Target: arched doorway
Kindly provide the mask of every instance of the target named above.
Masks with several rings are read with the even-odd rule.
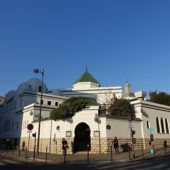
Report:
[[[91,148],[90,130],[90,127],[85,123],[81,123],[77,125],[75,129],[74,145],[74,152],[83,151],[90,150]]]

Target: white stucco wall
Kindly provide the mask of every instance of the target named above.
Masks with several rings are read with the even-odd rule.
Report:
[[[99,87],[99,84],[98,83],[88,82],[79,82],[73,85],[73,89],[77,90],[80,89],[86,89]]]
[[[165,125],[165,119],[167,119],[169,123],[170,119],[170,107],[168,106],[163,105],[154,103],[152,102],[142,100],[138,100],[131,103],[135,104],[134,105],[138,110],[138,118],[139,116],[142,120],[143,132],[144,138],[149,138],[151,132],[154,136],[154,138],[169,138],[170,136],[170,125],[168,122],[169,126],[169,133],[167,133]],[[163,134],[162,131],[159,133],[158,134],[156,120],[157,116],[159,119],[160,128],[161,130],[161,126],[160,119],[162,118],[164,122],[164,127],[165,131]],[[147,120],[150,126],[151,130],[150,132],[147,126]]]
[[[114,96],[118,98],[121,98],[122,96],[122,89],[119,85],[118,87],[106,87],[90,88],[85,88],[87,89],[83,88],[66,90],[63,91],[63,95],[71,97],[74,96],[81,96],[92,97],[96,98],[98,103],[103,104],[109,103],[109,102]]]
[[[130,138],[130,130],[129,121],[124,119],[108,118],[107,117],[106,126],[109,125],[111,126],[111,129],[107,129],[107,136],[108,138],[112,138],[116,136],[119,138]],[[136,132],[135,135],[136,138],[140,138],[141,136],[141,127],[140,129],[141,122],[139,121],[132,121],[131,123],[132,129]]]
[[[90,136],[93,137],[94,135],[94,131],[102,130],[101,131],[101,137],[106,137],[106,127],[105,118],[100,118],[101,123],[100,121],[99,125],[94,119],[96,114],[98,114],[98,106],[92,106],[88,108],[75,114],[76,115],[72,118],[72,122],[66,121],[55,121],[51,120],[41,121],[41,138],[49,138],[51,135],[52,139],[59,138],[67,137],[66,136],[66,131],[71,131],[72,133],[72,137],[74,137],[75,130],[76,126],[80,123],[86,123],[89,127],[91,132]],[[23,122],[27,121],[25,122],[31,123],[33,120],[33,115],[31,118],[30,114],[30,110],[27,110],[24,114],[23,118]],[[38,122],[35,122],[34,124],[33,122],[34,128],[32,132],[32,133],[37,132],[38,132]],[[22,131],[22,137],[27,137],[28,135],[28,130],[23,128]],[[60,128],[60,130],[57,130],[57,126],[61,127]],[[42,110],[42,114],[44,111],[45,110]],[[34,109],[33,106],[32,109]],[[35,110],[32,111],[35,112]]]
[[[39,107],[40,97],[40,93],[26,92],[24,92],[24,93],[14,97],[14,99],[9,102],[1,107],[0,110],[0,125],[2,128],[0,131],[0,138],[18,138],[21,136],[21,132],[24,125],[26,128],[26,124],[31,123],[33,120],[33,116],[37,115],[38,116],[40,111]],[[44,107],[44,109],[42,113],[42,117],[44,118],[49,117],[49,114],[52,109],[56,108],[55,103],[61,104],[66,98],[66,97],[48,94],[43,94],[44,105],[43,103],[42,107]],[[8,124],[9,128],[7,129],[5,128],[7,123],[8,121],[9,123]],[[47,105],[47,101],[51,101],[51,105]],[[33,112],[33,115],[30,115],[30,112]]]

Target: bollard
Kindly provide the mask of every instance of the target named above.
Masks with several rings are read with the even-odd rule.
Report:
[[[90,146],[91,145],[87,144],[87,162],[89,165],[89,156]]]
[[[142,152],[142,160],[144,157],[144,153],[143,144],[143,142],[141,146]]]
[[[26,146],[25,153],[25,159],[27,159],[27,148]]]
[[[63,149],[63,153],[64,163],[65,165],[66,161],[67,149]]]
[[[8,146],[6,150],[6,151],[8,155]]]
[[[87,150],[87,162],[89,165],[89,150]]]
[[[112,163],[113,159],[113,153],[112,144],[110,147],[111,157],[110,161],[111,160]]]
[[[48,146],[46,146],[46,150],[45,157],[45,161],[47,164],[47,156]]]
[[[154,155],[154,157],[156,152],[155,148],[154,144],[153,144]]]
[[[133,158],[135,158],[135,149],[133,147]]]
[[[128,152],[129,160],[131,158],[130,153],[130,146],[128,144]]]
[[[18,156],[20,156],[20,145],[18,148]]]
[[[166,147],[164,147],[165,154],[167,154]]]
[[[12,155],[16,154],[15,153],[15,150],[13,148],[12,150]]]
[[[36,146],[34,145],[33,158],[35,161],[35,154]]]
[[[164,141],[164,149],[166,155],[167,153],[166,149],[167,147],[167,141]]]

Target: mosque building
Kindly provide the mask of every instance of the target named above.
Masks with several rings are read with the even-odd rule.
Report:
[[[91,153],[107,153],[109,150],[111,141],[116,135],[119,140],[120,145],[124,146],[127,144],[131,144],[132,136],[132,131],[135,139],[134,145],[135,149],[139,149],[142,145],[145,149],[150,147],[149,145],[150,137],[152,136],[154,145],[158,148],[163,146],[164,141],[170,142],[170,131],[169,127],[170,113],[170,107],[152,102],[146,100],[146,93],[142,91],[136,92],[132,92],[130,84],[127,82],[124,89],[120,86],[105,87],[101,87],[99,82],[91,75],[87,69],[86,69],[80,78],[74,83],[72,88],[61,90],[49,90],[44,82],[42,87],[42,81],[35,78],[19,85],[16,91],[11,91],[6,94],[5,98],[1,97],[2,101],[0,107],[0,139],[2,144],[6,139],[10,139],[14,145],[20,145],[21,148],[24,142],[25,146],[31,150],[37,145],[37,138],[39,122],[38,120],[41,108],[41,114],[40,135],[39,146],[40,152],[45,152],[47,146],[50,153],[62,154],[62,149],[61,142],[62,138],[67,138],[69,146],[68,152],[70,153],[84,151],[89,149]],[[62,102],[71,97],[75,97],[76,96],[82,96],[95,98],[100,105],[107,105],[113,97],[128,99],[134,107],[135,113],[135,119],[131,121],[118,117],[112,117],[108,114],[102,115],[99,114],[100,110],[100,106],[91,106],[77,113],[71,118],[64,121],[60,120],[56,121],[50,119],[50,112],[59,106]],[[32,124],[32,130],[28,129],[28,125]],[[41,101],[41,89],[43,92]]]

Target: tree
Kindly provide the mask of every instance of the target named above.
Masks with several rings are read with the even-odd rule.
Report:
[[[154,91],[155,92],[151,92],[149,93],[150,97],[150,101],[153,102],[166,105],[170,106],[170,95],[164,92],[160,92]]]
[[[98,104],[95,99],[86,97],[74,97],[70,98],[66,100],[61,104],[60,103],[59,107],[51,111],[50,116],[51,119],[56,120],[63,120],[68,119],[74,116],[76,112],[78,112],[84,109],[88,106],[94,105],[98,105]]]
[[[132,120],[132,119],[134,116],[134,109],[132,105],[131,105],[129,100],[122,99],[118,99],[114,101],[110,106],[108,110],[108,112],[109,112],[111,116],[115,117],[124,118]]]

